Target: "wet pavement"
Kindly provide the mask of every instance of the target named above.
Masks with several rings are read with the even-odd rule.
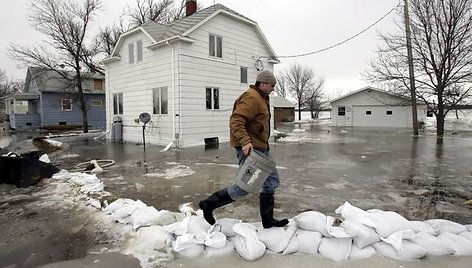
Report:
[[[472,209],[463,203],[472,198],[470,150],[472,150],[472,136],[469,131],[451,132],[443,139],[436,139],[433,135],[426,133],[415,139],[409,130],[395,129],[368,129],[332,128],[327,124],[306,123],[283,125],[277,130],[287,135],[271,144],[271,152],[278,165],[281,183],[276,195],[276,217],[293,217],[306,210],[314,210],[334,216],[334,210],[346,201],[363,209],[394,210],[410,220],[424,220],[434,218],[442,218],[465,224],[472,224]],[[61,141],[68,145],[63,151],[50,153],[50,159],[61,168],[72,170],[76,164],[93,159],[112,159],[116,163],[97,176],[105,182],[105,190],[113,194],[111,199],[122,198],[138,199],[158,209],[177,211],[180,204],[190,202],[196,207],[197,202],[232,182],[237,169],[235,151],[227,144],[220,144],[218,148],[197,147],[161,152],[163,147],[147,145],[145,149],[139,144],[121,144],[93,138],[94,134],[82,136],[58,137],[53,139]],[[251,196],[214,212],[217,218],[228,217],[250,221],[260,221],[258,207],[258,196]],[[84,230],[66,236],[71,247],[66,254],[50,258],[49,262],[84,257],[85,253],[102,242],[92,234]],[[42,215],[35,214],[29,217],[46,222],[52,220],[87,221],[70,212],[60,211]],[[8,224],[5,216],[17,217],[23,210],[12,211],[11,201],[9,207],[0,203],[2,233],[13,228],[2,228]],[[31,238],[40,244],[40,239],[46,239],[53,235],[53,229]],[[5,252],[6,247],[12,248],[14,237],[10,233],[11,244],[0,243],[0,252]],[[38,231],[27,223],[27,217],[22,221],[29,229],[18,234]],[[60,255],[60,243],[50,248]],[[22,207],[25,203],[36,201],[25,199],[18,203]],[[83,235],[86,239],[79,239],[74,237]]]

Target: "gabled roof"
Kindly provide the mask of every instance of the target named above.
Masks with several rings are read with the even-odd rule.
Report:
[[[70,80],[64,79],[60,74],[53,70],[48,70],[43,68],[37,67],[28,67],[25,83],[24,93],[28,93],[30,88],[31,82],[34,81],[39,91],[50,92],[58,92],[67,91],[74,87]],[[94,79],[104,80],[104,75],[97,73],[82,73],[82,77],[86,80],[96,80]],[[96,90],[88,88],[83,88],[84,92],[97,93],[101,93],[105,94],[103,90]],[[64,71],[64,74],[72,78],[73,78],[75,74],[69,71]]]
[[[277,96],[271,96],[270,99],[271,104],[275,107],[280,108],[295,108],[295,105],[291,102],[283,97]]]
[[[339,97],[332,100],[331,101],[330,103],[333,103],[342,99],[344,99],[354,95],[360,93],[364,91],[375,91],[395,97],[400,99],[404,99],[406,101],[410,99],[404,97],[404,96],[397,95],[390,92],[385,91],[380,89],[368,86],[352,92],[351,92],[345,95]]]
[[[263,56],[269,56],[271,60],[279,62],[278,58],[259,27],[256,22],[220,4],[216,4],[196,12],[189,16],[184,17],[169,24],[165,24],[149,21],[137,27],[122,34],[117,42],[113,51],[109,57],[102,62],[106,63],[119,58],[117,52],[127,36],[140,31],[146,35],[152,43],[150,48],[156,47],[167,42],[178,40],[183,40],[189,42],[194,42],[189,36],[193,31],[214,17],[219,14],[224,14],[252,26],[263,41],[268,50],[271,55],[260,55]]]

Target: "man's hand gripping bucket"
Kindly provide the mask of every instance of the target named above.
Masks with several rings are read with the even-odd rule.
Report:
[[[250,193],[255,193],[259,192],[263,184],[270,174],[274,171],[276,166],[275,162],[266,155],[259,151],[252,149],[242,165],[240,167],[237,174],[235,181],[236,185],[237,185],[244,190]]]

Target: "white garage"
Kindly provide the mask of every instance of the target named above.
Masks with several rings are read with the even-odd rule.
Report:
[[[331,112],[332,126],[365,127],[389,127],[412,128],[412,111],[409,99],[378,89],[370,87],[366,87],[335,99],[331,101],[332,110]],[[425,106],[418,106],[418,121],[423,120],[426,116],[426,110]]]

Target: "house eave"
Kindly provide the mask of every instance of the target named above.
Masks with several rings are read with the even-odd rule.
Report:
[[[169,44],[175,43],[179,41],[181,41],[189,43],[193,43],[196,41],[193,39],[188,37],[182,36],[175,36],[159,41],[150,45],[146,47],[151,50],[156,49],[161,47],[166,46]]]
[[[119,56],[111,56],[113,57],[109,57],[104,59],[99,63],[103,64],[107,64],[117,61],[121,60],[121,57]]]

